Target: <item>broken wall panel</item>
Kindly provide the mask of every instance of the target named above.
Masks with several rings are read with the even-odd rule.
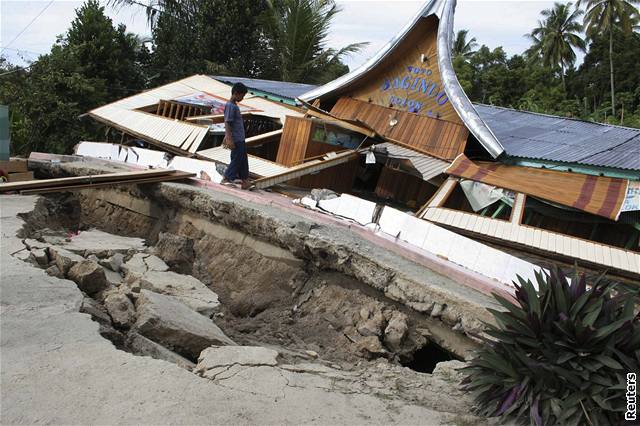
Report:
[[[354,99],[344,97],[339,99],[331,111],[331,113],[342,119],[359,121],[369,126],[382,136],[394,142],[399,142],[419,152],[447,160],[451,160],[464,151],[468,135],[468,131],[463,125],[416,114],[396,110],[386,107]]]
[[[356,158],[346,163],[341,164],[319,173],[303,176],[293,181],[290,181],[290,184],[304,188],[312,189],[317,188],[326,188],[338,192],[351,192],[356,177],[359,160],[360,159]]]
[[[386,206],[382,211],[378,222],[381,232],[420,248],[435,255],[446,259],[466,268],[510,286],[518,275],[535,283],[535,272],[542,270],[542,268],[501,251],[428,222],[393,208]]]
[[[628,180],[613,178],[516,166],[510,166],[494,163],[488,165],[482,164],[475,164],[464,155],[460,155],[445,172],[452,175],[519,192],[617,221],[626,195]]]
[[[307,118],[295,117],[290,117],[284,127],[279,146],[276,162],[287,167],[295,166],[304,160],[311,131],[312,125],[312,120]]]
[[[362,225],[370,224],[374,222],[374,214],[376,210],[376,204],[366,200],[346,194],[342,194],[341,196],[333,199],[320,200],[318,203],[318,207],[335,215],[350,219]]]
[[[412,208],[420,207],[435,194],[437,187],[421,179],[398,170],[387,167],[383,167],[375,189],[375,194],[382,199],[391,199],[397,202],[403,203]]]

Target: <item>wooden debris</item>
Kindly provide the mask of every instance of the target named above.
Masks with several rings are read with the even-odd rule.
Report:
[[[133,184],[157,182],[183,179],[195,176],[197,174],[172,170],[159,169],[155,170],[148,170],[128,172],[111,173],[105,174],[41,180],[0,184],[0,192],[15,191],[20,191],[21,194],[28,194],[74,190],[123,184]]]

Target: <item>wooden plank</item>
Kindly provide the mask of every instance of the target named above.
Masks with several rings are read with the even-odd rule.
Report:
[[[109,187],[117,185],[126,185],[152,183],[180,180],[196,176],[196,173],[183,172],[179,171],[170,171],[173,172],[167,175],[151,177],[147,178],[143,177],[135,179],[127,179],[112,181],[99,182],[84,184],[77,184],[61,186],[23,190],[19,191],[21,195],[27,195],[48,193],[57,192],[74,191],[102,187]]]
[[[283,129],[279,129],[274,131],[268,132],[251,137],[247,138],[245,142],[247,146],[256,146],[260,145],[264,143],[271,142],[278,140],[282,137]]]
[[[465,229],[472,232],[475,227],[475,223],[478,221],[479,217],[480,216],[472,215],[468,215],[468,221],[465,226]]]
[[[539,229],[535,229],[533,235],[533,239],[530,243],[530,245],[537,248],[541,248],[541,230]]]
[[[0,184],[0,192],[33,189],[40,188],[55,187],[64,185],[81,184],[87,184],[101,182],[110,182],[118,180],[133,179],[140,177],[151,177],[167,175],[172,173],[172,170],[160,169],[148,170],[102,174],[51,179],[22,182]]]
[[[433,215],[431,219],[434,222],[440,223],[440,219],[442,215],[442,209],[438,208],[434,208],[436,209],[433,209]]]
[[[624,255],[624,251],[616,248],[612,248],[611,251],[612,264],[615,268],[619,269],[623,269],[623,261],[622,259]]]
[[[265,177],[254,181],[255,188],[262,189],[293,179],[313,173],[342,164],[360,156],[357,151],[348,151],[324,160],[317,160],[306,163],[299,166],[291,168],[285,172],[278,175]]]
[[[587,242],[587,255],[586,260],[590,261],[591,262],[596,262],[595,251],[596,244],[595,246],[595,244],[591,242]],[[624,263],[624,261],[621,262]]]
[[[603,264],[607,266],[613,266],[611,255],[611,248],[607,246],[603,246],[602,248],[603,258]]]
[[[631,271],[635,273],[640,274],[640,255],[636,254],[637,253],[628,252],[629,267],[627,270]]]
[[[451,224],[453,227],[460,228],[460,224],[465,213],[458,211],[453,212],[455,213],[454,218]]]
[[[491,224],[492,221],[496,219],[492,219],[485,217],[483,217],[483,223],[480,229],[480,233],[487,235],[489,231]]]
[[[600,244],[596,244],[595,247],[595,255],[596,263],[602,264],[604,263],[603,246]]]
[[[522,217],[524,213],[524,208],[526,200],[526,196],[521,193],[517,193],[516,196],[510,219],[511,222],[515,224],[522,224]]]
[[[476,221],[474,224],[472,231],[476,233],[480,233],[480,231],[482,228],[485,222],[484,220],[485,218],[481,216],[478,216]]]
[[[427,207],[425,211],[424,210],[424,215],[421,217],[424,219],[428,219],[426,220],[432,221],[437,209],[438,208],[433,208]]]
[[[571,243],[570,249],[570,253],[572,257],[579,258],[580,251],[579,250],[579,240],[575,238],[570,237]]]
[[[16,182],[29,181],[34,180],[34,175],[32,171],[27,172],[11,173],[8,176],[8,182]]]
[[[579,243],[579,255],[580,259],[587,260],[588,258],[588,245],[586,241],[580,240]]]
[[[490,236],[494,236],[499,226],[500,225],[498,220],[491,220],[488,228],[485,233],[485,234]]]
[[[7,173],[13,173],[28,172],[27,161],[26,159],[12,159],[8,160],[0,160],[0,169]]]

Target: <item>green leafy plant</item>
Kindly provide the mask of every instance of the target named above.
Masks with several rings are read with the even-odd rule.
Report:
[[[605,282],[602,275],[587,289],[585,276],[576,273],[570,281],[559,268],[553,268],[549,274],[536,274],[537,291],[532,283],[519,277],[516,284],[515,303],[498,295],[493,295],[505,311],[490,310],[497,325],[487,324],[487,334],[491,337],[463,371],[466,375],[464,385],[474,396],[480,413],[487,416],[499,416],[506,420],[542,425],[557,424],[576,424],[608,425],[621,423],[626,409],[626,373],[640,371],[640,316],[636,311],[636,293],[616,291],[615,284]]]

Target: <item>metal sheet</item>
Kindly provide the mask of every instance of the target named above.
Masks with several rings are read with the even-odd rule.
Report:
[[[287,168],[272,162],[250,155],[248,156],[249,162],[249,169],[251,173],[263,177],[273,176],[284,173],[288,170]],[[198,155],[223,164],[228,165],[230,162],[230,153],[231,151],[222,147],[217,147],[197,152]]]
[[[476,104],[477,111],[504,145],[508,156],[522,158],[581,164],[631,170],[640,170],[640,129],[636,129],[584,121],[493,106]]]
[[[397,159],[405,159],[410,161],[423,180],[429,180],[443,173],[444,169],[448,167],[450,163],[421,153],[410,149],[387,142],[382,144],[376,145],[376,147],[383,147],[387,149],[389,157]]]
[[[318,86],[307,84],[295,83],[258,79],[245,78],[228,76],[211,76],[215,79],[229,84],[242,83],[246,85],[250,89],[254,89],[292,100],[299,97],[305,93],[315,89]]]
[[[496,158],[503,154],[504,148],[477,112],[458,82],[451,60],[451,52],[453,29],[453,17],[456,4],[456,0],[432,0],[425,4],[416,16],[388,43],[373,57],[358,69],[327,84],[304,94],[300,98],[306,101],[324,97],[358,81],[365,78],[368,73],[390,55],[399,44],[422,18],[435,14],[440,20],[438,31],[438,64],[443,86],[453,107],[467,127],[492,157]]]

